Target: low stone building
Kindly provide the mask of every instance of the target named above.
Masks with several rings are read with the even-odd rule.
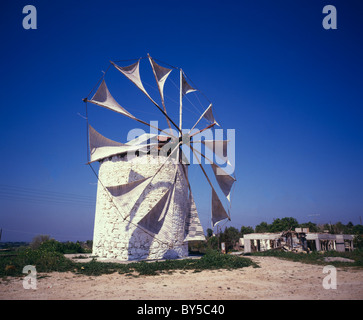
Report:
[[[354,249],[353,245],[354,235],[340,234],[316,233],[310,233],[308,228],[296,228],[295,231],[289,231],[277,233],[253,233],[244,235],[244,237],[240,239],[240,246],[244,247],[244,252],[246,253],[260,251],[264,251],[272,249],[281,248],[291,251],[326,251],[333,250],[341,252],[350,251]]]

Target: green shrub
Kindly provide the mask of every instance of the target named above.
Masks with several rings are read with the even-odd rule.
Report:
[[[65,254],[86,253],[87,250],[86,250],[82,247],[80,242],[71,242],[69,241],[64,243],[56,241],[57,240],[52,239],[42,242],[38,247],[38,249],[45,250],[43,251],[56,252]]]
[[[65,253],[63,244],[53,239],[49,240],[47,240],[43,242],[38,246],[38,250],[49,252],[52,252]]]
[[[60,271],[58,272],[70,271],[74,267],[74,263],[68,259],[66,259],[62,253],[47,250],[47,248],[39,249],[34,250],[29,248],[28,249],[21,251],[17,255],[8,257],[2,257],[0,260],[0,276],[23,276],[22,269],[27,265],[31,265],[35,266],[37,272],[45,272]]]
[[[194,270],[198,272],[203,270],[224,269],[233,269],[251,266],[258,266],[249,259],[241,257],[221,254],[220,252],[213,250],[208,250],[205,255],[198,259],[190,259],[170,260],[151,262],[144,261],[125,264],[99,262],[93,259],[90,263],[76,263],[64,257],[64,254],[56,251],[59,250],[58,244],[51,241],[35,250],[29,248],[12,257],[5,257],[0,260],[0,276],[22,276],[23,267],[27,265],[34,265],[37,272],[50,272],[54,271],[63,272],[69,271],[87,275],[91,275],[95,276],[117,272],[121,274],[140,275],[156,275],[165,272],[170,273],[176,270]]]
[[[98,262],[94,260],[88,263],[77,263],[76,266],[77,272],[89,275],[97,275],[117,272],[121,274],[136,275],[157,275],[161,273],[170,273],[176,270],[195,270],[197,271],[219,269],[221,268],[226,269],[233,269],[251,266],[258,267],[258,265],[249,259],[241,257],[222,254],[214,250],[208,250],[206,254],[199,259],[190,259],[170,260],[151,262],[143,261],[126,264],[110,263]]]

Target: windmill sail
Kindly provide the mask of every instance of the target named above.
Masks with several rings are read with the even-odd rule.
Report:
[[[204,141],[200,141],[209,149],[212,150],[216,155],[222,159],[226,157],[227,151],[228,140],[202,140]],[[194,141],[197,142],[199,141]]]
[[[137,62],[129,66],[123,67],[118,66],[118,65],[111,61],[111,62],[117,70],[118,70],[123,74],[131,81],[142,91],[148,96],[149,96],[142,83],[139,70],[139,64],[140,60],[137,61]]]
[[[214,163],[211,163],[213,171],[215,175],[217,181],[222,191],[229,201],[230,201],[230,195],[231,189],[233,185],[236,180],[235,178],[225,172],[224,170]]]
[[[90,149],[93,150],[102,147],[116,147],[125,146],[125,144],[109,139],[105,137],[98,132],[90,125],[89,126],[89,137]]]
[[[89,136],[90,158],[91,162],[93,162],[102,159],[118,152],[119,151],[123,150],[125,145],[122,143],[114,141],[105,137],[99,133],[89,124]]]
[[[184,76],[184,74],[182,74],[182,94],[185,95],[188,93],[193,92],[198,90],[195,89],[190,85],[189,84],[186,80]]]
[[[167,190],[157,203],[153,207],[138,223],[138,225],[154,235],[158,235],[158,239],[159,238],[165,239],[169,241],[173,241],[172,236],[169,231],[173,229],[172,222],[172,215],[167,215],[168,212],[174,210],[174,197],[176,184],[178,165],[176,165],[172,178],[172,182]],[[160,234],[162,226],[164,231]],[[177,154],[179,154],[178,149],[177,150]]]
[[[113,64],[115,68],[121,72],[123,74],[141,90],[150,100],[164,115],[167,119],[169,127],[171,128],[170,125],[169,121],[175,126],[178,131],[180,131],[180,129],[167,114],[165,110],[165,106],[163,105],[164,106],[164,110],[154,101],[145,89],[143,85],[140,77],[139,68],[139,64],[140,60],[135,63],[129,66],[125,67],[121,67],[117,65],[113,62],[111,60],[111,64]],[[164,82],[167,79],[165,78]]]
[[[99,133],[89,124],[89,135],[90,157],[90,163],[97,161],[119,154],[139,151],[145,149],[145,152],[148,147],[157,146],[157,143],[146,144],[130,145],[114,141],[105,137]]]
[[[185,237],[184,241],[188,241],[205,240],[205,237],[202,225],[201,224],[198,215],[195,203],[191,191],[189,194],[189,209],[186,217],[185,224]]]
[[[212,189],[212,223],[214,227],[218,222],[227,218],[229,219],[229,217],[222,204],[218,196],[213,188]]]
[[[219,126],[219,125],[214,118],[212,110],[212,104],[209,105],[209,106],[203,113],[198,120],[194,125],[190,131],[191,132],[201,120],[203,118],[204,118],[211,123],[215,124]]]
[[[166,80],[172,69],[165,68],[156,64],[154,60],[148,55],[149,60],[152,67],[155,79],[157,83],[163,107],[164,113],[166,117],[167,122],[171,132],[172,134],[172,130],[169,117],[166,112],[166,110],[164,98],[164,85]]]
[[[130,118],[135,119],[135,117],[121,106],[120,106],[110,93],[105,82],[105,80],[103,80],[98,89],[94,95],[91,99],[92,100],[87,100],[87,101],[97,105],[111,110],[122,114]]]
[[[206,159],[212,167],[212,169],[218,183],[218,184],[225,195],[227,197],[228,201],[232,201],[230,199],[230,195],[231,189],[233,185],[236,180],[233,176],[229,175],[226,171],[213,162],[213,161],[203,154],[198,151],[198,150],[194,149],[194,151],[198,153],[198,154]]]
[[[204,140],[200,141],[196,140],[191,141],[192,144],[201,143],[203,144],[210,150],[221,160],[218,161],[223,161],[223,163],[227,163],[227,165],[231,165],[231,164],[227,156],[227,147],[229,140]],[[207,158],[206,156],[200,153],[200,148],[198,152],[200,154],[205,158]],[[210,157],[211,156],[213,155],[209,153]],[[212,163],[212,161],[208,159],[211,163]],[[206,154],[208,154],[207,151]]]
[[[208,108],[206,110],[203,115],[203,117],[209,121],[211,123],[216,123],[219,127],[219,125],[216,121],[213,114],[212,108],[212,104],[210,104]]]
[[[125,220],[131,213],[132,209],[149,183],[151,178],[152,177],[147,177],[149,178],[144,178],[125,184],[114,186],[107,187],[107,189],[116,201],[119,210],[122,214]]]
[[[167,78],[172,70],[161,66],[159,65],[149,56],[149,60],[153,70],[158,86],[162,101],[162,102],[164,106],[164,95],[163,91],[165,82]]]
[[[160,230],[164,225],[166,217],[170,207],[172,207],[173,203],[173,196],[175,189],[174,183],[164,194],[161,198],[153,207],[138,223],[138,225],[146,230],[151,233],[155,235],[159,234]]]
[[[127,142],[127,145],[136,145],[145,144],[149,141],[156,141],[156,139],[158,136],[159,135],[155,134],[146,133],[139,136],[138,137]]]
[[[137,61],[137,62],[129,66],[123,67],[118,66],[118,65],[111,61],[115,68],[123,74],[141,90],[155,105],[159,107],[157,103],[152,99],[144,87],[142,82],[141,79],[139,69],[139,64],[140,60]]]

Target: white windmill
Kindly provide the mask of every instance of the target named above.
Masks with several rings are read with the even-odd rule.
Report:
[[[98,179],[98,184],[93,244],[93,254],[101,258],[112,258],[122,260],[154,259],[183,257],[188,255],[188,241],[205,240],[203,229],[199,219],[188,177],[188,160],[184,153],[187,147],[197,161],[211,188],[211,218],[212,226],[225,219],[230,219],[229,208],[225,209],[216,190],[202,165],[202,159],[211,165],[220,192],[227,198],[227,206],[230,206],[230,193],[236,178],[229,174],[201,149],[202,144],[212,155],[224,154],[228,140],[198,139],[207,130],[211,130],[217,123],[214,118],[210,102],[192,128],[186,131],[182,129],[183,113],[183,99],[191,92],[199,92],[188,83],[187,78],[182,69],[167,65],[169,69],[158,64],[148,55],[127,66],[120,66],[112,61],[95,87],[85,99],[87,117],[89,164]],[[106,85],[105,77],[110,67],[114,67],[142,91],[146,96],[164,116],[169,128],[161,131],[154,122],[149,123],[140,119],[129,112],[114,99]],[[88,102],[112,110],[149,127],[154,132],[143,134],[125,143],[116,142],[105,137],[88,124]],[[167,112],[164,94],[164,86],[173,70],[179,73],[179,125],[175,123]],[[142,60],[149,60],[160,97],[161,107],[147,92],[141,80],[139,68]],[[195,128],[202,120],[208,123],[201,131]],[[92,167],[92,163],[98,161],[100,164],[98,175]]]

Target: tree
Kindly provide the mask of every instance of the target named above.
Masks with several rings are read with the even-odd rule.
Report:
[[[245,234],[247,234],[254,233],[254,229],[252,227],[248,226],[249,227],[243,226],[242,226],[240,230],[240,234],[242,238]]]
[[[359,235],[363,235],[363,225],[356,225],[352,228],[354,229],[352,230],[354,234]]]
[[[207,246],[210,250],[211,249],[217,250],[218,248],[218,238],[216,236],[212,236],[208,238],[207,242]]]
[[[267,222],[261,222],[260,224],[255,227],[255,231],[256,233],[260,233],[269,232],[269,224],[268,226]]]
[[[32,240],[31,244],[30,242],[30,247],[33,249],[38,249],[41,244],[46,241],[48,241],[50,240],[50,236],[48,235],[36,235]]]
[[[53,252],[66,253],[64,249],[64,245],[58,241],[54,240],[56,239],[51,239],[42,242],[37,249],[44,251],[51,252]],[[72,252],[66,252],[69,253],[74,253]]]
[[[238,242],[241,237],[241,235],[238,230],[234,227],[226,227],[223,233],[221,233],[221,238],[220,242],[225,242],[226,244],[226,248],[233,248],[233,247],[237,241]]]
[[[269,229],[270,229],[270,232],[280,232],[285,231],[290,229],[293,230],[299,225],[297,220],[295,218],[291,217],[285,217],[281,219],[278,218],[274,220]]]
[[[322,225],[318,225],[318,232],[325,232],[325,230],[327,230],[331,233],[335,233],[331,231],[333,230],[332,229],[331,225],[326,223],[327,224]]]
[[[207,232],[207,236],[208,238],[212,236],[213,236],[213,230],[210,228],[209,228],[205,231]]]
[[[341,234],[344,233],[345,227],[343,223],[339,222],[338,222],[332,226],[332,229],[333,233],[337,234]]]
[[[309,232],[318,232],[318,228],[316,224],[309,221],[310,222],[299,224],[300,229],[301,228],[309,228]]]

